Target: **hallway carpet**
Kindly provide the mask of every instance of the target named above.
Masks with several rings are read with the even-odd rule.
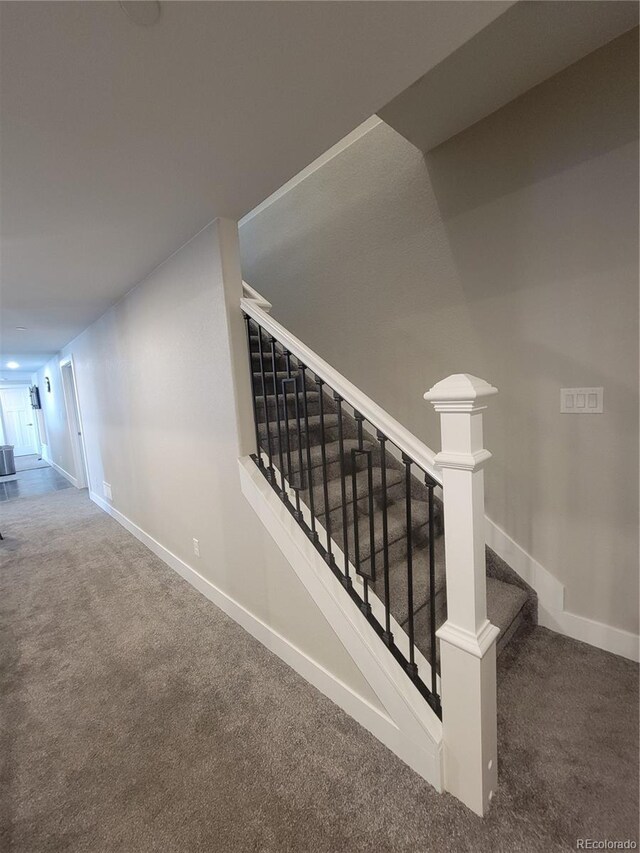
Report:
[[[638,678],[635,664],[538,628],[511,644],[499,661],[500,786],[488,818],[480,820],[449,795],[439,795],[375,739],[193,589],[75,489],[36,498],[20,499],[2,506],[2,527],[7,539],[0,544],[1,668],[2,685],[0,849],[7,853],[53,851],[76,853],[198,853],[202,851],[284,853],[417,853],[421,851],[542,851],[576,849],[576,838],[638,840]]]

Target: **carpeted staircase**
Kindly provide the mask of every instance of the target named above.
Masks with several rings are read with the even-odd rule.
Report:
[[[384,601],[383,553],[381,444],[343,405],[339,424],[338,406],[327,386],[318,382],[276,343],[274,354],[266,334],[260,347],[257,331],[250,334],[254,397],[261,449],[266,456],[270,448],[274,466],[285,473],[289,485],[299,489],[300,498],[307,508],[313,505],[316,518],[341,549],[346,522],[352,564],[354,543],[354,515],[358,520],[360,570],[368,573],[372,555],[370,537],[369,500],[369,474],[364,454],[351,455],[354,449],[370,450],[372,457],[372,488],[374,503],[374,530],[373,553],[377,569],[376,582],[369,587]],[[386,449],[387,549],[390,607],[393,617],[406,629],[409,617],[407,570],[407,529],[405,465]],[[501,630],[496,646],[498,654],[523,625],[536,623],[537,603],[535,594],[494,552],[487,548],[487,612],[489,620]],[[430,590],[428,571],[429,530],[428,525],[428,489],[415,474],[411,482],[411,492],[414,632],[416,646],[428,657],[430,640]],[[446,620],[446,593],[442,503],[435,499],[435,599],[436,629]],[[287,410],[285,419],[283,381],[296,378],[296,394],[291,383],[286,383]],[[352,476],[355,472],[357,504],[354,500]],[[310,462],[313,488],[309,489],[308,467]],[[342,429],[343,460],[340,453],[340,425]],[[326,489],[322,469],[326,467]],[[346,475],[343,483],[341,475],[343,467]]]

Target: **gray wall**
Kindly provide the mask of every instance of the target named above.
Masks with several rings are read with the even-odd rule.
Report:
[[[42,436],[43,454],[47,460],[53,462],[73,478],[77,475],[74,459],[65,404],[61,370],[59,364],[60,356],[55,356],[33,376],[33,384],[37,385],[39,389],[42,416],[47,432]],[[47,391],[46,378],[49,378],[51,391]]]
[[[425,156],[385,125],[379,125],[241,227],[243,277],[274,303],[273,315],[436,450],[439,446],[439,424],[421,394],[438,380],[453,372],[470,372],[487,379],[500,389],[486,417],[486,446],[495,454],[487,470],[487,514],[566,586],[566,609],[629,631],[638,632],[638,128],[637,29],[562,72]],[[560,387],[604,385],[605,414],[598,416],[559,415]]]
[[[377,697],[242,494],[238,468],[238,441],[217,226],[215,222],[157,268],[148,278],[62,350],[63,355],[73,355],[84,431],[90,489],[103,498],[103,481],[112,485],[112,506],[146,533],[375,707],[380,707]],[[67,444],[61,437],[67,426],[57,358],[44,369],[54,379],[51,396],[41,389],[52,458],[62,459]],[[199,539],[200,558],[194,556],[192,538]]]

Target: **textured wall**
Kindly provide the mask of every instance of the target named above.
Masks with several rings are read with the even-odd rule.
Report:
[[[630,631],[638,632],[638,103],[637,29],[590,55],[424,157],[388,126],[379,125],[241,227],[243,277],[274,303],[273,315],[430,445],[439,448],[439,422],[421,394],[449,373],[470,371],[500,388],[486,419],[486,446],[495,454],[487,470],[488,515],[567,586],[566,609]],[[605,413],[599,417],[559,415],[560,387],[604,385]]]

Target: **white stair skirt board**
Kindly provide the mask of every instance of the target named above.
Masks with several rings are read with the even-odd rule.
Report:
[[[248,458],[239,460],[243,491],[263,521],[268,520],[269,531],[307,588],[317,592],[336,620],[343,623],[344,633],[338,633],[361,670],[386,709],[387,714],[375,707],[281,635],[209,581],[94,492],[90,492],[91,500],[112,517],[182,577],[293,669],[369,731],[438,790],[442,792],[442,724],[391,658],[380,667],[378,657],[388,654],[375,635],[375,641],[357,628],[343,612],[344,591],[252,461]],[[356,617],[362,616],[349,599],[355,610]],[[398,673],[386,673],[395,667]],[[374,633],[369,625],[363,627]]]
[[[244,495],[298,576],[386,710],[388,716],[380,716],[375,726],[370,725],[371,719],[361,719],[357,706],[343,708],[407,764],[439,791],[443,791],[442,756],[442,724],[379,639],[374,630],[364,618],[356,604],[346,595],[343,587],[250,457],[244,457],[239,460],[241,487]],[[336,697],[324,689],[325,695],[340,704]]]
[[[535,590],[538,596],[538,621],[540,625],[572,638],[637,662],[640,660],[640,637],[630,632],[566,611],[564,607],[565,586],[558,580],[490,519],[486,517],[486,544]]]

